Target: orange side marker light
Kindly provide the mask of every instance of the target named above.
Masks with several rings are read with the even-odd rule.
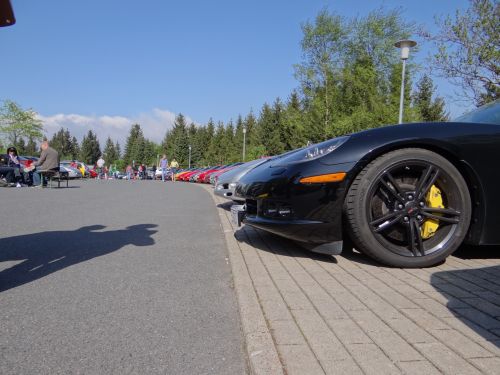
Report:
[[[337,172],[339,173],[328,174],[306,177],[300,179],[300,183],[307,184],[325,183],[334,182],[339,182],[343,180],[345,178],[346,174],[345,172]]]

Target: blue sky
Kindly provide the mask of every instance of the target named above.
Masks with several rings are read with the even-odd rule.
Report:
[[[0,88],[0,99],[12,99],[25,108],[30,107],[39,112],[49,134],[63,126],[79,137],[91,127],[101,137],[125,138],[132,122],[138,121],[143,127],[147,136],[159,142],[177,113],[181,112],[196,123],[206,123],[210,117],[226,122],[250,111],[258,112],[264,102],[272,102],[277,96],[285,99],[298,84],[293,75],[293,64],[301,61],[300,41],[302,36],[300,24],[313,19],[321,9],[326,8],[346,17],[361,16],[381,6],[390,9],[401,6],[405,18],[432,28],[434,15],[453,14],[457,8],[467,8],[468,0],[377,1],[373,0],[261,0],[243,1],[214,0],[210,1],[110,0],[71,1],[67,0],[11,0],[17,19],[16,25],[0,29],[0,44],[2,51],[2,84]],[[452,87],[437,79],[439,93],[444,96],[451,94]],[[422,62],[428,51],[428,46],[422,44],[416,60]],[[459,114],[461,109],[447,98],[452,114]]]

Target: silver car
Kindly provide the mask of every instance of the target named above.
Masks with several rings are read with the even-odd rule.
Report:
[[[269,158],[261,158],[263,159],[258,159],[245,163],[226,172],[218,176],[214,189],[215,194],[223,197],[228,199],[232,199],[238,201],[237,199],[234,199],[234,191],[238,181],[240,180],[240,178],[254,168],[270,160]]]

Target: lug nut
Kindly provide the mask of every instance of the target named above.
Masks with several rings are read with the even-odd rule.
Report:
[[[403,209],[404,206],[401,204],[399,204],[398,207],[398,209]]]
[[[406,222],[410,221],[408,220],[410,219],[406,216],[402,219]]]
[[[418,220],[422,220],[422,216],[421,215],[417,215],[417,218]]]
[[[414,196],[413,198],[413,195],[408,195],[408,199],[411,200],[413,200]]]
[[[424,202],[420,202],[419,205],[420,207],[424,207],[425,205],[425,203]]]

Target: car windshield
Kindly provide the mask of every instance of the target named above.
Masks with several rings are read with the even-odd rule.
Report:
[[[500,125],[500,100],[487,104],[475,110],[461,116],[455,119],[454,122],[460,122],[483,123],[487,123]]]

